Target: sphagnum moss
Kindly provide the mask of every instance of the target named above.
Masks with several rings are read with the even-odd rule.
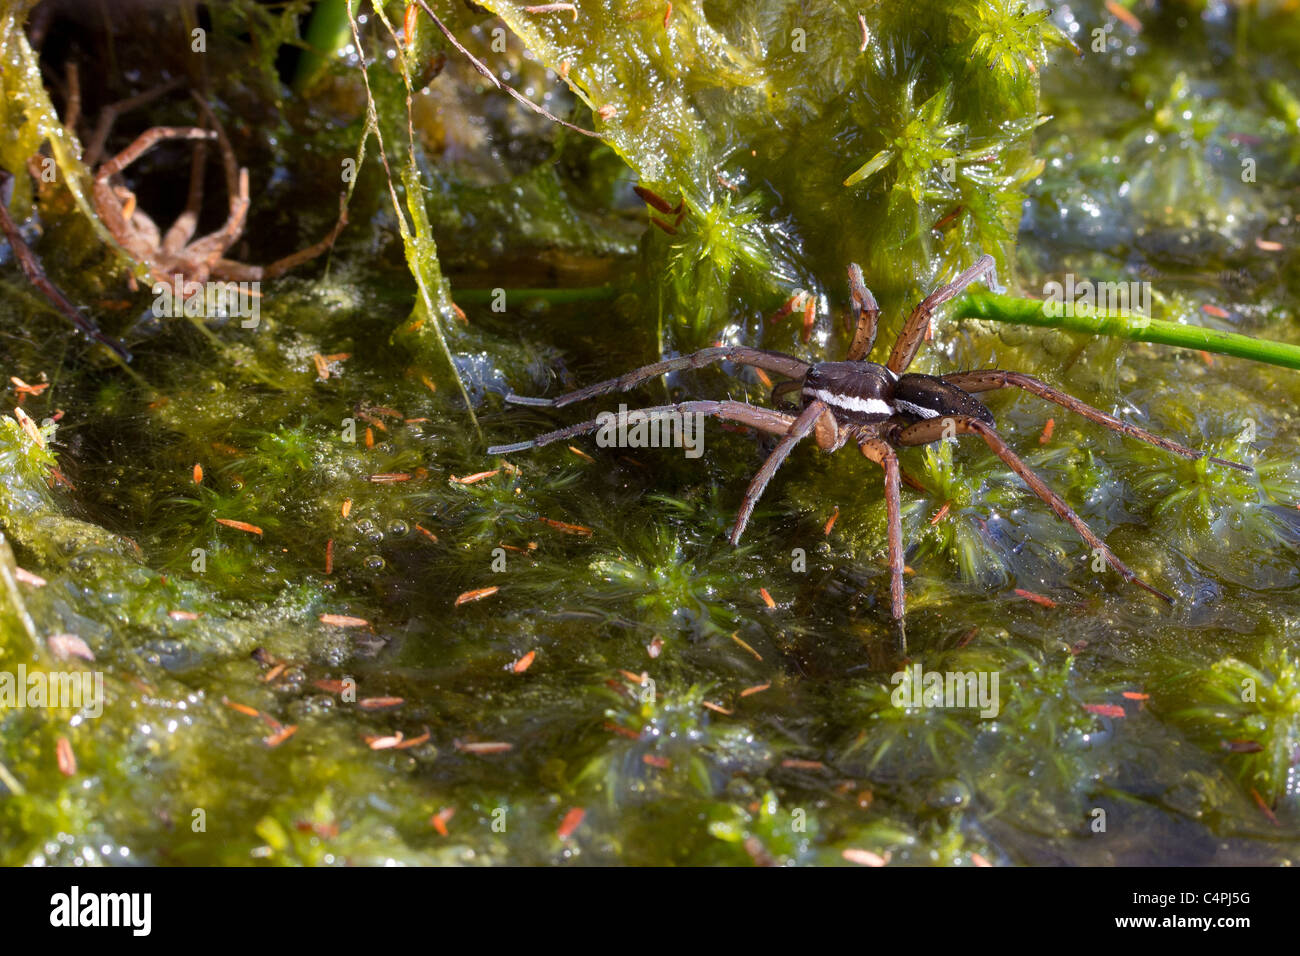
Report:
[[[881,502],[871,464],[797,456],[739,553],[719,543],[761,451],[751,437],[711,430],[699,463],[647,449],[630,462],[590,444],[547,451],[470,485],[449,481],[503,466],[485,457],[406,267],[410,252],[426,278],[455,366],[487,434],[540,424],[541,415],[502,414],[494,393],[589,381],[719,338],[818,356],[836,351],[844,264],[859,260],[892,326],[921,292],[988,250],[1032,293],[1063,273],[1152,280],[1166,321],[1294,342],[1297,114],[1300,26],[1251,6],[1207,20],[1189,3],[1131,36],[1095,2],[1056,11],[1000,2],[874,4],[864,36],[850,4],[687,3],[628,21],[618,4],[584,4],[578,23],[498,2],[507,50],[494,49],[491,20],[452,22],[472,50],[609,145],[543,124],[451,63],[425,95],[418,72],[443,41],[423,26],[408,66],[419,118],[435,100],[444,122],[408,132],[400,49],[374,17],[360,30],[399,205],[371,148],[353,186],[353,219],[328,268],[266,287],[259,330],[214,326],[221,353],[181,325],[134,321],[116,259],[90,240],[56,139],[61,181],[39,191],[40,254],[68,293],[137,350],[131,374],[104,364],[33,299],[12,265],[0,270],[4,374],[52,386],[22,405],[37,423],[63,412],[44,450],[10,418],[0,430],[0,524],[14,555],[0,613],[0,668],[75,666],[50,655],[50,635],[78,633],[108,678],[104,717],[6,709],[0,718],[0,861],[168,863],[774,862],[1208,862],[1184,848],[1215,844],[1218,861],[1285,862],[1298,820],[1286,751],[1295,738],[1287,680],[1294,669],[1296,380],[1290,371],[1110,338],[940,317],[926,371],[999,365],[1024,369],[1127,418],[1228,457],[1252,454],[1258,480],[1198,470],[1021,397],[990,400],[1015,444],[1115,546],[1177,589],[1181,603],[1162,613],[1091,570],[1077,546],[985,452],[965,445],[909,453],[903,463],[924,490],[907,490],[913,655],[925,668],[999,673],[1000,714],[894,707]],[[213,78],[224,120],[246,138],[256,183],[277,162],[311,181],[277,180],[276,228],[250,231],[269,248],[294,197],[306,197],[301,233],[316,233],[366,125],[355,59],[329,64],[301,103],[281,87],[275,63],[296,11],[242,2],[216,6],[210,39],[239,71]],[[0,162],[18,174],[58,121],[18,36],[23,4],[3,4],[4,91],[16,137],[0,146]],[[659,386],[669,393],[763,397],[761,384],[704,372]],[[764,322],[798,287],[817,298],[813,337]],[[689,210],[674,235],[650,224],[638,182]],[[402,697],[400,706],[365,711],[328,688],[351,676],[361,698]],[[180,21],[162,15],[118,39],[122,56]],[[265,724],[222,699],[298,729],[273,747]],[[1230,71],[1213,68],[1208,50],[1237,45]],[[65,778],[55,757],[67,737],[79,769]],[[849,187],[842,181],[885,150],[895,153]],[[311,355],[348,354],[321,380]],[[149,175],[183,177],[188,164],[174,157]],[[494,596],[455,607],[456,595],[495,585]],[[369,628],[331,626],[321,615],[366,618]],[[124,138],[167,116],[127,117]],[[32,191],[21,181],[11,211],[22,219]],[[216,523],[217,516],[262,526],[261,536]],[[483,116],[481,141],[452,135]],[[1054,597],[1056,609],[1025,600],[1014,588]]]

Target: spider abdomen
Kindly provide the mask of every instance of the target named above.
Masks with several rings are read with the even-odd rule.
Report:
[[[980,401],[967,392],[937,377],[913,373],[900,376],[893,390],[893,403],[898,413],[925,419],[947,416],[970,416],[990,425],[995,424],[992,414]]]

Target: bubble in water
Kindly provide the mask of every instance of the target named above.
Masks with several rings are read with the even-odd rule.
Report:
[[[375,571],[381,571],[385,566],[385,560],[379,555],[373,554],[368,556],[364,560],[364,565],[368,570]]]
[[[404,521],[400,519],[393,519],[388,524],[386,530],[388,535],[392,537],[402,537],[409,533],[409,525]]]

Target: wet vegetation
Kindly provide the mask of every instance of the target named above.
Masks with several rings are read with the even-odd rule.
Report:
[[[1049,280],[1149,281],[1154,320],[1300,345],[1300,23],[1289,3],[1151,2],[1059,4],[964,0],[842,2],[599,0],[539,14],[516,2],[430,4],[463,46],[509,85],[595,138],[536,114],[494,87],[420,10],[347,3],[84,4],[113,13],[78,16],[70,4],[0,1],[1,166],[15,176],[10,212],[55,284],[133,355],[129,364],[76,333],[0,246],[0,356],[8,412],[0,420],[0,671],[100,673],[104,708],[0,708],[0,863],[107,863],[1292,863],[1300,831],[1300,419],[1300,371],[1217,354],[1008,320],[1025,304],[979,292],[941,313],[916,369],[1018,368],[1175,441],[1256,466],[1251,474],[1172,457],[1019,393],[988,396],[1004,435],[1137,572],[1178,599],[1171,609],[1118,579],[977,440],[902,452],[909,615],[905,661],[891,625],[881,471],[860,456],[799,449],[770,487],[739,549],[724,538],[765,441],[710,422],[703,457],[577,441],[499,460],[484,448],[578,420],[581,412],[505,406],[503,393],[551,394],[713,342],[761,345],[810,359],[844,354],[845,265],[856,260],[883,309],[882,344],[918,298],[987,251],[1016,299],[1039,298]],[[265,264],[325,236],[346,192],[350,223],[329,253],[261,285],[256,316],[157,316],[147,271],[118,252],[96,217],[81,150],[102,107],[179,76],[212,106],[250,178],[249,222],[228,257]],[[894,673],[914,667],[999,675],[999,713],[894,704]],[[124,179],[154,221],[169,224],[184,207],[193,144],[159,144]],[[753,371],[715,367],[643,385],[628,403],[687,397],[767,399]],[[196,102],[180,87],[117,119],[108,156],[153,125],[203,125]],[[215,152],[207,165],[200,233],[219,227],[229,204]],[[768,321],[800,289],[813,311]],[[76,63],[83,120],[65,131]]]

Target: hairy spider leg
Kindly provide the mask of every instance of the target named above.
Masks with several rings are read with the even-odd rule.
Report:
[[[165,255],[173,255],[179,252],[191,239],[197,227],[203,199],[203,180],[207,156],[207,145],[205,140],[200,140],[195,146],[191,159],[191,172],[186,204],[183,210],[161,239],[160,248]]]
[[[521,396],[511,393],[505,399],[508,403],[541,407],[562,407],[602,395],[629,390],[644,381],[672,371],[702,367],[715,362],[727,360],[794,378],[802,378],[809,368],[808,364],[786,354],[739,346],[725,346],[702,349],[696,352],[647,365],[624,374],[551,399]]]
[[[986,284],[995,291],[1000,291],[995,272],[995,262],[992,256],[984,254],[975,263],[949,283],[933,291],[917,305],[907,320],[894,345],[886,365],[891,371],[900,374],[906,370],[914,359],[923,341],[935,308],[955,297],[974,281],[987,275]]]
[[[788,428],[780,441],[752,479],[742,500],[729,540],[733,546],[738,544],[757,503],[771,479],[797,443],[807,436],[816,426],[823,413],[827,412],[828,406],[819,400],[812,400]]]
[[[797,422],[793,417],[776,411],[731,400],[712,401],[701,400],[629,410],[628,414],[652,415],[674,413],[700,413],[740,423],[774,435],[786,435]],[[486,452],[490,455],[505,455],[569,439],[595,431],[605,422],[598,418],[539,435],[526,441],[489,447]]]
[[[217,135],[213,132],[195,127],[153,127],[139,135],[128,147],[106,162],[96,172],[93,187],[97,199],[96,206],[105,221],[105,225],[120,245],[139,261],[148,261],[156,251],[135,240],[128,221],[129,217],[112,191],[110,180],[159,142],[168,139],[195,140],[212,140]]]
[[[1128,423],[1089,405],[1024,373],[996,369],[953,373],[941,376],[943,380],[969,393],[975,393],[1008,387],[1015,387],[1057,404],[1090,420],[1132,438],[1143,441],[1170,452],[1191,459],[1207,457],[1204,452],[1192,449]],[[1255,471],[1251,466],[1208,455],[1211,462],[1244,471]]]
[[[1042,500],[1063,520],[1070,524],[1087,543],[1102,554],[1108,564],[1128,582],[1136,584],[1172,605],[1173,598],[1147,583],[1129,569],[1071,508],[1065,501],[1048,487],[1015,453],[993,427],[978,419],[968,416],[946,416],[928,419],[903,428],[890,437],[893,443],[900,446],[911,446],[929,444],[939,440],[947,433],[975,434],[982,438],[994,453]]]
[[[319,256],[331,248],[347,224],[347,192],[340,193],[338,217],[330,232],[317,242],[264,266],[251,265],[220,257],[212,267],[211,273],[218,278],[237,281],[258,281],[277,278],[301,264]],[[221,151],[224,173],[232,196],[238,188],[240,196],[247,197],[247,169],[240,169],[238,185],[236,179],[237,160],[223,126],[203,98],[193,91],[193,96],[209,123],[216,130]],[[233,243],[234,239],[219,249],[222,253]]]
[[[888,550],[891,578],[891,604],[893,618],[902,625],[905,609],[904,574],[904,555],[902,534],[900,486],[901,482],[901,471],[896,453],[888,443],[879,438],[872,437],[860,442],[859,447],[863,455],[883,467],[888,526]]]
[[[880,310],[870,290],[866,287],[860,267],[855,263],[851,263],[847,268],[853,309],[857,321],[853,337],[845,360],[856,361],[865,359],[871,351],[875,341]]]
[[[185,81],[182,76],[133,96],[104,107],[100,112],[98,121],[83,155],[83,161],[88,168],[94,169],[104,152],[105,145],[118,116],[145,105],[183,85]],[[71,69],[68,74],[70,87],[68,116],[64,123],[71,129],[78,117],[80,105],[80,90],[76,90],[75,101],[77,105],[76,111],[72,110],[73,97],[70,85],[75,82],[79,86],[79,74]]]
[[[332,247],[338,236],[348,224],[346,192],[340,194],[338,219],[330,232],[316,243],[264,266],[251,265],[223,258],[219,258],[211,273],[219,278],[237,281],[257,281],[276,278],[301,264],[319,256]]]

